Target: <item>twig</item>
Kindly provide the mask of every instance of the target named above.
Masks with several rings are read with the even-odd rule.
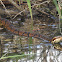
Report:
[[[6,13],[7,13],[11,16],[9,12],[6,8],[2,1],[3,0],[0,0],[0,1],[4,8]]]
[[[14,15],[18,13],[17,11],[10,10],[6,10],[12,15]],[[4,10],[0,8],[0,15],[4,14],[3,15],[5,14],[8,15],[8,13]]]
[[[12,4],[20,11],[21,11],[20,5],[19,7],[13,0],[7,0]]]
[[[43,4],[47,2],[48,3],[51,1],[45,1],[39,4],[35,4],[31,6],[33,9],[34,6]],[[23,12],[29,8],[27,8],[25,9],[14,16],[13,19],[19,15]]]

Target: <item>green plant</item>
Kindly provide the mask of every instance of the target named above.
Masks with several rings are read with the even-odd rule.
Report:
[[[62,7],[61,0],[58,0],[58,2],[57,4],[57,0],[53,0],[54,3],[58,12],[59,16],[59,28],[61,35],[62,33]]]
[[[0,60],[4,59],[13,58],[23,57],[36,54],[37,53],[32,53],[34,54],[28,54],[16,55],[13,56],[1,57]]]

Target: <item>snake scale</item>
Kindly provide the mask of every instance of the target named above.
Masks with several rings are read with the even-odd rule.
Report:
[[[4,18],[0,18],[0,23],[1,21],[2,25],[4,25],[6,29],[13,33],[17,35],[29,37],[39,38],[42,39],[47,40],[51,43],[53,44],[56,49],[62,50],[62,45],[58,44],[58,42],[62,41],[62,36],[58,36],[51,38],[48,37],[40,34],[33,33],[20,31],[15,28],[14,27],[10,22],[10,21]]]
[[[26,32],[20,31],[15,28],[14,27],[10,22],[10,21],[4,18],[0,18],[0,23],[1,21],[2,25],[4,25],[6,29],[7,29],[13,33],[21,36],[31,37],[43,39],[50,41],[53,39],[48,37],[47,37],[43,35],[34,33]]]
[[[33,33],[20,31],[15,28],[10,22],[10,21],[4,18],[0,18],[0,23],[1,21],[2,25],[4,25],[6,29],[17,35],[28,37],[32,37],[42,39],[50,41],[51,43],[57,43],[61,41],[62,41],[62,36],[59,36],[51,38],[41,34]],[[53,42],[51,42],[51,41],[52,41]]]

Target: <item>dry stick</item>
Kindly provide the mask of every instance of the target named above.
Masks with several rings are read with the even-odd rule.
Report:
[[[18,12],[12,10],[8,10],[8,12],[12,15],[14,15],[18,13]],[[0,10],[0,15],[4,14],[3,15],[5,14],[8,15],[8,14],[5,10],[1,9]]]
[[[3,6],[5,10],[7,10],[4,4],[3,4],[2,0],[0,0],[0,1]]]
[[[2,0],[0,0],[0,1],[4,8],[6,13],[7,13],[11,16],[10,14],[3,3]]]
[[[48,3],[51,1],[45,1],[39,4],[34,4],[32,7],[31,5],[32,9],[34,6],[43,4],[47,2]],[[13,19],[19,15],[23,12],[29,8],[27,8],[25,9],[14,16]]]
[[[19,7],[13,0],[7,0],[12,4],[20,11],[21,11],[20,5]]]

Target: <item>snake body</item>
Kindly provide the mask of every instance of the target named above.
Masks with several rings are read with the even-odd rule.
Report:
[[[13,33],[21,36],[31,37],[38,38],[42,39],[47,40],[54,45],[54,48],[61,50],[62,50],[62,46],[56,45],[54,44],[58,44],[58,42],[62,41],[62,36],[59,36],[51,38],[45,36],[40,34],[33,33],[20,31],[15,28],[14,27],[10,22],[9,20],[2,18],[0,18],[0,23],[1,21],[2,25],[4,25],[6,29],[7,29]]]
[[[50,41],[53,39],[48,37],[47,37],[43,35],[34,33],[26,32],[20,31],[15,28],[14,27],[10,22],[10,21],[4,18],[0,18],[0,23],[1,21],[2,25],[4,25],[6,29],[7,29],[13,33],[21,36],[31,37],[43,39]]]

